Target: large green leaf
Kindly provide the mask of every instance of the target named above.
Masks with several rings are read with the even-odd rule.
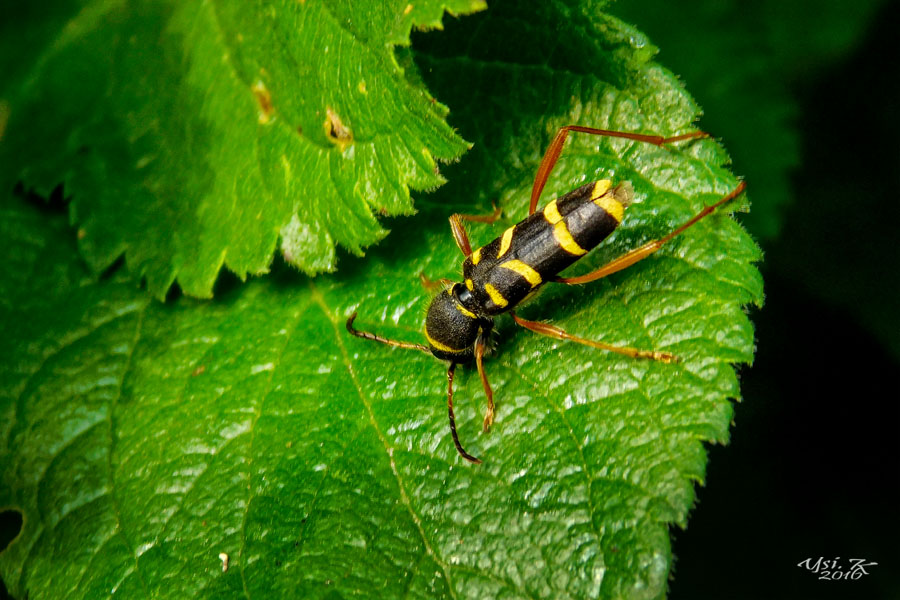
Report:
[[[394,46],[407,44],[411,26],[439,27],[443,10],[470,11],[484,6],[481,0],[449,0],[336,3],[286,1],[266,3],[90,0],[62,3],[29,19],[27,6],[3,8],[3,55],[36,57],[28,71],[15,64],[0,82],[0,102],[8,120],[5,133],[0,125],[0,189],[5,194],[17,180],[44,194],[61,182],[72,199],[71,219],[79,225],[79,249],[95,271],[102,271],[124,253],[129,266],[161,298],[175,279],[188,294],[208,297],[222,264],[240,276],[268,271],[278,239],[286,260],[309,274],[335,269],[337,244],[357,254],[387,233],[374,216],[413,213],[408,188],[431,189],[443,181],[433,160],[457,158],[467,146],[443,121],[446,111],[420,86],[410,84],[394,57]]]
[[[654,256],[623,272],[583,287],[550,287],[521,312],[527,318],[548,319],[581,336],[677,353],[676,365],[636,360],[532,335],[500,319],[495,352],[486,363],[499,409],[492,433],[479,432],[485,398],[473,369],[458,371],[456,405],[461,439],[485,464],[474,467],[457,456],[446,421],[446,365],[418,352],[396,350],[352,337],[343,329],[347,315],[359,310],[358,326],[400,339],[419,341],[427,295],[417,276],[457,277],[461,258],[445,221],[450,212],[499,200],[507,215],[504,224],[471,227],[472,242],[483,243],[525,214],[531,175],[556,128],[568,122],[672,134],[691,130],[698,111],[672,75],[652,62],[652,50],[640,33],[588,6],[537,3],[502,7],[448,28],[439,44],[416,39],[421,77],[455,108],[461,134],[476,143],[471,155],[446,173],[450,181],[415,217],[392,223],[393,235],[363,259],[346,259],[340,274],[308,280],[287,267],[246,285],[223,281],[213,302],[182,298],[165,305],[151,301],[119,271],[97,282],[77,263],[61,217],[45,218],[21,203],[6,204],[0,226],[14,257],[3,265],[0,320],[8,342],[0,347],[0,449],[0,505],[24,512],[23,532],[0,556],[0,573],[15,596],[92,598],[113,591],[129,597],[240,596],[434,598],[653,598],[663,596],[672,562],[668,531],[672,524],[684,525],[707,460],[703,442],[726,442],[738,383],[731,363],[751,361],[754,333],[742,307],[762,300],[757,247],[724,211],[707,218]],[[592,178],[632,180],[638,198],[618,232],[575,270],[585,270],[669,230],[735,187],[725,153],[712,139],[661,148],[628,141],[575,136],[545,193],[548,198]],[[411,55],[400,56],[413,81]]]

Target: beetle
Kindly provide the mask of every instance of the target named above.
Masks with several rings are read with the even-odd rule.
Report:
[[[427,312],[424,329],[427,345],[388,339],[353,327],[356,311],[347,319],[346,328],[352,335],[397,347],[420,350],[448,362],[448,410],[451,434],[458,453],[468,461],[478,464],[482,461],[466,452],[458,439],[453,408],[453,381],[456,365],[474,360],[487,398],[483,430],[488,431],[494,420],[493,394],[483,364],[487,341],[497,315],[509,312],[516,324],[540,334],[638,358],[674,363],[677,359],[672,353],[618,346],[574,336],[550,324],[523,319],[516,314],[515,308],[535,294],[545,283],[582,284],[608,276],[644,259],[705,217],[743,193],[746,184],[742,181],[729,193],[663,237],[649,241],[587,274],[575,277],[559,277],[559,273],[576,262],[610,235],[623,220],[625,211],[634,199],[630,182],[615,184],[605,179],[586,184],[550,202],[538,211],[537,206],[542,191],[570,132],[579,132],[602,136],[623,138],[661,146],[678,142],[708,137],[707,132],[697,131],[671,137],[600,129],[577,125],[561,127],[546,151],[535,176],[531,194],[528,216],[485,245],[472,251],[462,220],[492,222],[499,217],[499,211],[490,216],[451,215],[450,224],[454,240],[464,256],[462,282],[442,281],[446,287],[433,298]]]

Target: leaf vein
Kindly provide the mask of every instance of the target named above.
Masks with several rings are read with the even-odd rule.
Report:
[[[122,396],[125,380],[132,365],[133,356],[142,334],[145,315],[148,304],[144,304],[143,310],[139,311],[131,346],[122,369],[122,375],[116,395],[110,402],[107,414],[109,442],[110,446],[107,453],[107,466],[109,481],[109,492],[117,527],[117,532],[125,542],[126,547],[134,558],[134,569],[140,578],[145,594],[150,595],[148,583],[139,567],[139,558],[136,553],[136,549],[124,529],[122,522],[122,513],[115,492],[115,471],[112,460],[116,437],[115,428],[114,411]]]
[[[401,501],[408,511],[428,553],[440,567],[444,574],[451,597],[456,600],[457,596],[451,579],[449,566],[437,557],[426,535],[420,518],[413,508],[393,456],[393,451],[376,421],[372,407],[365,395],[353,369],[346,347],[343,342],[340,332],[321,294],[314,283],[310,282],[310,287],[313,300],[321,309],[325,317],[333,326],[337,344],[341,351],[344,362],[356,391],[368,414],[370,424],[374,429],[386,452],[391,470],[398,485]]]
[[[249,430],[251,437],[248,448],[247,471],[247,499],[241,525],[241,545],[239,553],[240,563],[240,569],[243,591],[246,598],[251,599],[246,578],[246,562],[243,557],[247,546],[246,529],[250,508],[253,498],[252,471],[254,454],[253,449],[256,437],[256,425],[263,411],[264,405],[272,390],[273,378],[278,367],[276,366],[269,371],[265,390],[254,411],[254,415]],[[295,311],[294,321],[290,328],[285,328],[288,332],[283,337],[285,342],[279,351],[277,360],[272,362],[276,365],[280,365],[283,360],[284,354],[291,340],[291,334],[296,332],[297,327],[304,317],[306,311],[297,307]]]

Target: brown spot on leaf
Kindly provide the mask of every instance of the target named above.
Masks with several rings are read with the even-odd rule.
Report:
[[[84,239],[87,235],[87,231],[83,228],[79,228],[77,232],[77,239],[80,240]]]
[[[352,132],[343,123],[335,111],[330,107],[326,107],[326,119],[324,123],[324,130],[330,141],[336,145],[342,152],[349,144],[353,143],[353,139]]]
[[[200,375],[205,372],[206,368],[206,366],[204,365],[200,365],[194,369],[191,375],[195,377]]]
[[[262,124],[268,123],[271,119],[274,110],[271,100],[271,96],[268,90],[262,81],[257,81],[253,87],[253,92],[260,106],[259,121]]]

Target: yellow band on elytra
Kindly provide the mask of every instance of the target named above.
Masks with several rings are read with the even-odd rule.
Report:
[[[564,221],[560,221],[554,225],[553,235],[559,245],[568,253],[574,255],[581,255],[586,254],[587,251],[580,247],[571,235]]]
[[[558,210],[557,202],[554,198],[554,200],[548,204],[544,207],[543,212],[545,218],[550,224],[554,225],[560,222],[563,219]]]
[[[608,194],[594,199],[594,203],[598,206],[603,209],[618,222],[621,223],[624,216],[624,207],[612,194]]]
[[[514,231],[514,227],[510,227],[503,233],[501,241],[501,245],[498,253],[497,258],[501,257],[509,250],[513,236]]]
[[[596,182],[591,192],[591,200],[595,201],[609,191],[611,187],[611,180],[600,180]]]
[[[492,285],[488,283],[484,287],[494,304],[500,307],[504,307],[508,305],[508,302],[496,288]]]
[[[513,271],[520,275],[530,283],[533,288],[542,283],[542,279],[539,273],[530,266],[523,262],[517,259],[504,262],[498,267]]]

